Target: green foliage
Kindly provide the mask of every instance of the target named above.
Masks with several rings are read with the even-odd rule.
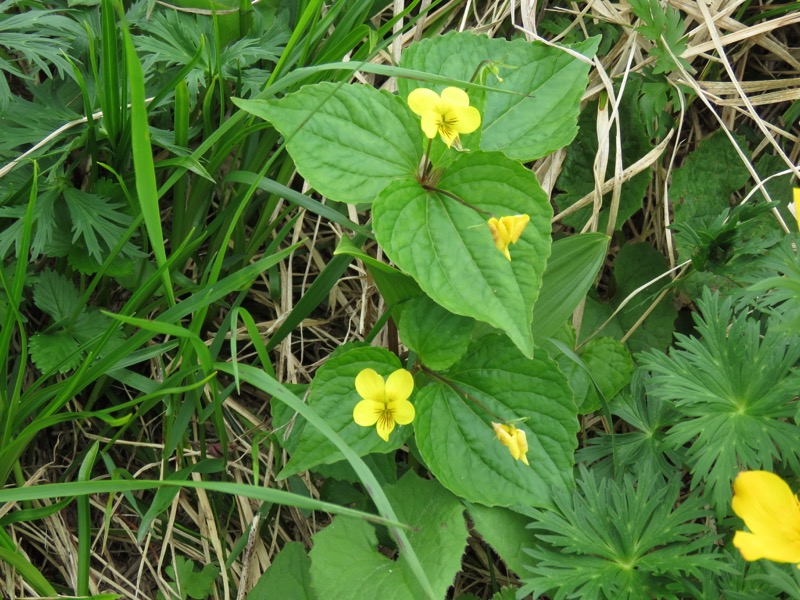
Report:
[[[565,209],[595,190],[594,166],[600,145],[608,143],[608,161],[604,175],[604,181],[613,178],[617,148],[615,129],[611,130],[609,140],[599,140],[597,130],[598,111],[611,111],[607,104],[601,109],[597,102],[590,102],[582,111],[578,120],[578,125],[581,133],[567,149],[567,154],[557,184],[562,193],[553,198],[561,210]],[[645,130],[638,99],[641,88],[641,79],[635,78],[628,81],[620,103],[618,120],[615,127],[621,128],[621,150],[623,168],[628,167],[651,150],[650,139]],[[623,184],[614,229],[619,229],[621,225],[641,208],[645,192],[652,177],[651,173],[645,170]],[[589,206],[563,218],[564,223],[580,231],[592,214],[593,207]],[[604,196],[598,222],[598,231],[605,232],[608,224],[611,192]]]
[[[220,572],[218,567],[211,565],[206,565],[197,571],[195,562],[180,556],[176,556],[174,565],[166,567],[165,571],[172,580],[170,588],[175,597],[181,600],[193,599],[203,600],[213,593],[214,583]],[[159,598],[164,599],[163,595],[159,592]]]
[[[530,562],[523,549],[534,547],[538,544],[534,532],[526,527],[530,522],[529,518],[513,510],[502,507],[488,507],[472,503],[469,507],[469,515],[474,524],[474,528],[480,535],[498,554],[510,569],[519,575],[527,574],[526,565]]]
[[[643,367],[653,372],[651,394],[656,398],[673,403],[682,417],[669,430],[667,441],[676,449],[688,444],[687,458],[692,474],[692,489],[702,485],[704,493],[713,503],[718,515],[726,514],[730,502],[732,481],[740,468],[772,470],[777,464],[783,464],[796,471],[800,468],[800,449],[796,442],[800,433],[800,426],[788,420],[794,417],[797,377],[793,369],[800,356],[800,338],[769,328],[763,333],[759,322],[742,313],[734,314],[731,299],[721,300],[718,294],[706,290],[698,305],[703,316],[695,316],[698,338],[677,334],[676,348],[668,355],[652,352],[645,356]]]
[[[668,73],[679,69],[678,65],[690,73],[695,72],[687,60],[681,58],[681,54],[687,50],[688,38],[684,35],[686,26],[682,20],[679,11],[670,5],[663,6],[658,0],[631,0],[630,5],[634,13],[643,23],[635,30],[656,45],[648,51],[650,55],[656,59],[655,73]]]
[[[307,556],[303,544],[298,542],[288,542],[273,560],[271,565],[260,578],[258,582],[247,595],[247,600],[259,600],[272,596],[288,600],[315,600],[316,596],[311,588],[310,560]]]
[[[582,94],[588,83],[587,77],[589,65],[556,47],[519,40],[512,41],[469,34],[453,32],[412,45],[403,53],[400,66],[463,81],[471,81],[482,65],[490,64],[497,74],[488,75],[483,83],[493,91],[486,90],[473,101],[482,110],[482,130],[464,138],[463,145],[474,150],[499,151],[511,158],[526,161],[544,156],[568,144],[577,134],[575,123]],[[406,99],[411,91],[420,87],[428,87],[440,92],[445,85],[405,78],[398,81],[399,96]],[[593,56],[601,39],[596,36],[577,45],[572,49],[586,56]]]
[[[435,370],[443,370],[448,368],[460,359],[466,352],[472,337],[476,324],[473,320],[453,314],[436,304],[426,296],[422,295],[411,299],[404,305],[398,325],[400,336],[405,345],[418,354],[423,365]]]
[[[485,322],[506,332],[523,353],[530,356],[533,350],[531,321],[550,247],[550,221],[552,210],[534,175],[518,163],[499,154],[475,151],[460,155],[446,171],[432,189],[412,180],[399,180],[382,191],[373,206],[376,236],[389,257],[404,271],[412,276],[435,302],[452,312]],[[512,260],[508,261],[495,247],[486,220],[490,214],[501,215],[529,214],[531,221],[514,247]]]
[[[320,193],[336,201],[354,203],[372,202],[380,191],[396,179],[410,179],[419,165],[422,155],[421,134],[418,121],[405,103],[396,96],[362,85],[320,84],[306,87],[279,100],[235,100],[237,106],[270,122],[286,139],[288,149],[301,175]],[[326,159],[319,153],[320,146],[327,148]]]
[[[536,318],[533,335],[537,338],[546,338],[556,333],[584,298],[595,281],[605,259],[609,240],[604,234],[590,233],[571,236],[554,241],[552,247],[552,253],[543,276],[539,297],[534,307]]]
[[[701,523],[709,513],[703,509],[703,500],[695,494],[679,502],[681,484],[677,478],[665,484],[652,474],[644,472],[636,479],[628,477],[620,480],[598,479],[589,471],[582,467],[576,494],[556,493],[557,512],[532,509],[526,512],[534,519],[530,526],[537,534],[541,545],[527,550],[532,560],[521,595],[532,593],[534,597],[546,593],[555,600],[576,597],[604,598],[610,600],[652,598],[676,599],[683,597],[679,591],[686,576],[700,578],[705,572],[718,573],[731,569],[711,549],[718,537]]]
[[[374,427],[362,427],[353,422],[353,409],[361,399],[355,388],[355,377],[364,369],[371,368],[385,377],[402,367],[397,357],[386,350],[375,347],[340,347],[317,372],[309,392],[308,403],[360,456],[373,452],[392,452],[401,446],[410,432],[409,427],[398,427],[392,434],[388,444],[377,435]],[[341,460],[343,456],[325,435],[316,429],[306,427],[301,434],[299,444],[289,461],[278,476],[284,478],[320,464],[331,464]]]
[[[95,309],[84,306],[80,300],[78,291],[66,277],[54,271],[46,270],[41,273],[34,287],[34,304],[54,321],[55,325],[48,330],[34,335],[30,341],[31,358],[42,373],[49,373],[55,371],[66,373],[76,368],[82,361],[90,348],[101,356],[124,339],[120,330],[116,332],[110,345],[104,348],[91,348],[89,344],[104,334],[113,324],[112,320]]]
[[[620,474],[628,473],[635,475],[640,473],[659,474],[665,481],[675,478],[678,467],[684,462],[682,449],[674,449],[666,440],[667,429],[679,419],[679,414],[669,402],[645,395],[645,372],[640,370],[634,374],[629,391],[621,394],[608,404],[610,412],[629,425],[632,430],[621,433],[603,433],[588,440],[586,445],[576,453],[576,461],[591,466],[592,472],[598,476],[612,478]]]
[[[389,593],[398,600],[415,600],[425,596],[415,583],[402,552],[394,559],[376,550],[377,540],[375,529],[363,521],[336,517],[330,525],[314,536],[314,546],[310,553],[312,585],[319,598],[374,598]],[[433,481],[423,480],[409,471],[396,485],[386,487],[387,494],[397,508],[399,518],[413,527],[409,532],[409,540],[416,549],[437,598],[444,597],[459,569],[467,537],[462,506],[458,499]]]
[[[497,335],[478,338],[464,358],[446,373],[421,389],[416,398],[417,416],[414,422],[417,445],[429,469],[444,486],[465,499],[490,506],[508,506],[523,503],[539,506],[551,506],[553,490],[571,488],[573,456],[578,426],[573,398],[564,376],[543,350],[537,349],[535,359],[528,359]],[[527,434],[529,466],[513,459],[506,448],[496,440],[490,422],[502,422],[525,419],[514,424]]]
[[[614,277],[616,288],[609,304],[603,304],[588,295],[578,342],[583,344],[590,335],[599,334],[621,338],[631,330],[647,312],[645,319],[633,332],[625,343],[632,354],[653,348],[666,349],[670,344],[677,312],[668,296],[662,300],[651,310],[651,306],[665,286],[669,284],[669,279],[663,278],[647,286],[630,299],[627,303],[623,304],[634,291],[663,274],[668,269],[663,255],[647,244],[628,244],[621,249],[614,262]]]

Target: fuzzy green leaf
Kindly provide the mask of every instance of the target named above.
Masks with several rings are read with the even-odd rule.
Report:
[[[34,302],[38,308],[50,316],[55,322],[70,317],[79,305],[79,293],[73,283],[65,276],[57,272],[48,269],[41,273],[37,282],[34,287]]]
[[[474,320],[453,314],[432,301],[426,296],[422,295],[408,301],[404,306],[398,325],[399,334],[404,344],[418,354],[423,364],[434,370],[444,370],[451,366],[461,358],[467,350],[476,324]]]
[[[422,133],[418,121],[405,103],[397,97],[369,86],[323,83],[306,87],[279,100],[233,100],[239,107],[272,123],[287,140],[287,147],[301,175],[321,194],[340,202],[357,203],[372,202],[380,191],[395,179],[408,179],[414,175],[422,157]]]
[[[531,220],[518,242],[510,248],[512,260],[508,261],[496,248],[486,221],[488,217],[445,194],[425,189],[415,180],[396,181],[383,190],[373,206],[373,217],[376,236],[389,257],[405,272],[412,276],[435,302],[453,313],[477,319],[505,331],[524,354],[531,357],[533,349],[531,326],[534,304],[537,298],[550,249],[550,221],[552,210],[545,194],[530,171],[500,154],[475,151],[458,157],[442,176],[436,187],[484,211],[498,216],[529,214]]]
[[[378,598],[390,596],[393,600],[415,600],[426,596],[417,584],[401,549],[396,561],[375,550],[378,544],[374,527],[366,522],[336,516],[331,524],[314,536],[314,546],[310,553],[312,584],[319,598]],[[396,510],[399,519],[411,526],[408,535],[409,541],[418,556],[437,598],[444,598],[461,566],[461,557],[466,544],[467,534],[461,502],[434,481],[422,479],[409,471],[396,485],[386,486],[385,491]]]
[[[393,354],[381,348],[373,347],[357,347],[350,349],[345,349],[333,355],[317,372],[310,388],[308,403],[352,448],[360,456],[373,452],[390,452],[400,448],[411,429],[407,427],[397,426],[387,444],[378,435],[375,427],[361,427],[353,421],[353,409],[361,399],[355,388],[355,379],[363,369],[370,368],[385,377],[401,367],[399,359]],[[305,427],[300,438],[299,446],[279,475],[279,480],[320,464],[332,464],[345,458],[328,439],[315,428]]]
[[[414,423],[417,445],[430,470],[444,486],[465,499],[490,506],[524,504],[550,506],[554,489],[568,489],[572,484],[572,468],[578,423],[572,393],[563,374],[543,350],[538,348],[534,360],[525,358],[501,336],[491,335],[478,339],[463,360],[449,370],[444,381],[436,381],[421,389],[416,398],[417,417]],[[529,449],[527,456],[530,466],[514,459],[509,452],[496,438],[490,423],[524,419],[514,424],[526,433]]]
[[[588,83],[589,64],[556,47],[519,40],[510,41],[460,32],[453,32],[411,45],[402,55],[401,66],[465,81],[471,81],[476,72],[482,68],[481,79],[487,86],[512,93],[484,92],[485,96],[469,91],[482,115],[481,131],[462,140],[466,147],[501,152],[518,160],[530,160],[544,156],[568,144],[577,134],[576,120],[581,97]],[[413,79],[398,79],[400,97],[406,98],[413,89],[426,86],[439,92],[446,86]],[[599,36],[575,46],[574,50],[588,56],[593,55],[599,43]],[[491,61],[499,76],[487,72],[485,61]]]
[[[70,371],[79,366],[83,354],[78,351],[79,345],[78,341],[66,331],[59,331],[55,333],[37,334],[30,338],[30,348],[31,358],[36,366],[43,374],[56,369],[62,373]]]

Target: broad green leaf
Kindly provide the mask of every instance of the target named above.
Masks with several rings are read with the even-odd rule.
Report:
[[[544,274],[540,294],[535,306],[537,318],[534,330],[535,337],[540,338],[550,337],[563,325],[584,297],[594,282],[606,256],[609,238],[599,233],[574,235],[555,241],[552,246],[552,253],[548,261]]]
[[[436,185],[450,195],[424,188],[415,180],[396,181],[383,190],[373,205],[373,215],[376,237],[388,255],[402,271],[409,274],[434,301],[453,313],[477,319],[505,331],[525,355],[532,356],[533,346],[531,327],[533,312],[550,248],[550,222],[552,210],[545,194],[530,171],[499,153],[475,152],[462,154],[446,171]],[[451,196],[495,216],[529,214],[531,220],[518,242],[510,248],[512,260],[508,261],[496,248],[486,222],[488,217]]]
[[[451,313],[434,302],[423,294],[405,303],[398,324],[398,330],[403,343],[418,354],[423,364],[434,370],[444,370],[451,366],[462,357],[467,350],[476,324],[474,320]]]
[[[591,377],[582,366],[577,364],[568,357],[562,355],[557,358],[560,367],[569,380],[580,414],[588,414],[601,408],[602,404],[594,385],[598,386],[604,398],[608,403],[630,382],[634,369],[634,364],[630,353],[622,343],[611,337],[595,337],[581,348],[579,356]]]
[[[355,379],[362,370],[370,367],[384,377],[401,368],[400,360],[387,350],[375,347],[357,347],[339,352],[330,358],[317,372],[311,385],[307,403],[360,456],[375,452],[390,452],[400,448],[410,428],[397,426],[391,435],[389,443],[384,442],[378,435],[375,427],[361,427],[353,421],[353,409],[361,399],[355,388]],[[345,458],[340,451],[318,429],[306,427],[302,432],[298,448],[279,475],[280,480],[320,464],[332,464]]]
[[[598,150],[597,118],[598,102],[591,102],[581,113],[578,123],[581,133],[569,147],[557,185],[564,193],[553,198],[562,211],[595,189],[595,179],[593,167]],[[622,130],[621,138],[623,168],[630,166],[652,149],[650,139],[646,133],[637,100],[641,83],[640,79],[632,79],[626,87],[619,111]],[[619,229],[624,222],[640,209],[648,185],[652,177],[650,171],[645,170],[622,185],[619,207],[614,230]],[[582,228],[590,218],[593,209],[589,206],[565,217],[563,222],[577,229]],[[613,176],[616,151],[616,133],[612,128],[609,144],[609,159],[604,176],[606,180]],[[605,232],[608,221],[611,196],[611,191],[604,196],[597,230]]]
[[[519,40],[510,41],[465,33],[454,32],[438,36],[410,46],[402,55],[401,66],[470,82],[479,69],[486,66],[485,61],[492,61],[497,69],[499,77],[487,72],[483,73],[486,85],[503,91],[484,92],[485,96],[469,92],[475,97],[472,103],[482,112],[481,132],[464,138],[465,146],[490,151],[500,151],[512,158],[526,161],[544,156],[570,143],[577,133],[576,123],[581,97],[588,83],[589,64],[556,47]],[[439,92],[446,86],[413,79],[398,79],[398,86],[401,97],[406,98],[413,89],[426,86]],[[593,56],[600,38],[593,38],[573,48],[586,56]]]
[[[524,550],[538,546],[539,542],[533,532],[526,527],[532,522],[530,518],[503,507],[488,507],[475,504],[469,506],[469,514],[474,523],[475,529],[481,536],[499,555],[510,569],[522,577],[527,573],[525,565],[530,564],[531,560]]]
[[[247,596],[247,600],[260,600],[271,597],[287,600],[313,600],[317,598],[311,587],[310,566],[311,562],[307,555],[303,544],[299,542],[288,542],[277,555],[270,566]]]
[[[55,271],[45,270],[40,275],[34,289],[34,302],[38,308],[47,314],[55,321],[59,321],[68,317],[79,307],[79,296],[78,291],[72,282],[65,276]]]
[[[79,344],[69,332],[63,330],[53,333],[43,333],[32,336],[30,340],[30,348],[31,358],[38,369],[43,373],[47,373],[57,368],[59,372],[65,373],[74,369],[79,365],[82,359],[82,353],[78,350]]]
[[[552,489],[568,489],[572,484],[573,455],[577,442],[578,421],[572,393],[563,374],[543,350],[538,349],[534,359],[525,358],[501,336],[489,335],[479,339],[460,363],[451,368],[446,376],[447,382],[436,381],[421,389],[416,398],[417,417],[414,422],[417,445],[430,470],[444,486],[465,499],[490,506],[532,505],[552,506]],[[527,456],[530,466],[513,459],[507,448],[496,439],[490,423],[528,419],[514,424],[526,433],[529,449]]]
[[[395,96],[366,85],[348,85],[322,83],[308,86],[279,100],[233,100],[237,106],[272,123],[287,141],[287,147],[301,175],[320,193],[334,200],[351,203],[371,203],[378,193],[393,180],[411,178],[418,168],[422,155],[422,134],[418,121],[405,103]]]
[[[319,598],[391,598],[395,600],[417,600],[426,596],[415,581],[401,549],[396,561],[377,551],[378,541],[374,527],[356,520],[336,517],[330,525],[314,536],[314,546],[310,553],[312,585]],[[461,502],[434,481],[422,479],[409,471],[397,484],[385,488],[386,494],[396,508],[399,518],[412,527],[408,534],[409,541],[416,551],[430,582],[436,598],[444,598],[460,567],[467,536]]]

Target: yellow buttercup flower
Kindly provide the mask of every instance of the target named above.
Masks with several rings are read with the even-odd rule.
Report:
[[[513,458],[522,461],[525,465],[529,465],[526,454],[528,450],[528,446],[525,431],[516,428],[514,425],[507,425],[492,422],[492,426],[500,442],[508,448]]]
[[[734,483],[733,510],[744,522],[750,532],[736,531],[733,541],[734,546],[739,549],[745,560],[754,561],[763,558],[780,563],[796,563],[800,569],[800,503],[786,482],[775,474],[764,471],[747,471],[739,473]]]
[[[424,133],[430,139],[436,137],[437,133],[441,135],[443,141],[450,147],[458,139],[459,133],[470,133],[478,129],[481,123],[481,117],[479,112],[476,108],[469,105],[469,98],[466,92],[458,88],[448,87],[443,90],[441,96],[429,88],[417,88],[408,95],[408,103],[413,112],[421,116],[421,126]]]
[[[512,243],[516,243],[530,220],[529,214],[521,214],[523,215],[507,216],[498,219],[493,217],[488,220],[488,225],[496,246],[505,256],[510,262],[511,258],[508,246]]]
[[[355,379],[355,387],[362,399],[355,407],[353,411],[353,418],[358,425],[368,427],[375,425],[379,436],[387,442],[396,424],[404,425],[412,422],[415,416],[414,406],[408,400],[413,390],[414,383],[412,374],[404,369],[395,370],[386,380],[374,370],[369,368],[361,371]]]

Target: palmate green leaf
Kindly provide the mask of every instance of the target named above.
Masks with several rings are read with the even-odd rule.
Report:
[[[418,120],[403,101],[398,97],[365,85],[348,85],[322,83],[305,87],[279,100],[233,100],[237,106],[272,123],[287,141],[287,147],[301,175],[320,193],[336,201],[352,203],[371,203],[380,191],[396,179],[409,179],[414,175],[422,156],[422,134]]]
[[[770,328],[763,335],[759,323],[744,314],[734,315],[731,298],[721,302],[719,295],[706,290],[698,304],[703,317],[695,316],[698,338],[677,334],[677,347],[669,355],[653,352],[644,356],[643,367],[653,372],[651,394],[655,397],[672,403],[683,417],[668,432],[667,442],[677,449],[689,443],[687,459],[691,469],[693,489],[703,483],[706,496],[711,498],[718,516],[729,512],[732,482],[740,469],[773,470],[776,463],[783,463],[795,471],[800,470],[800,426],[788,420],[795,415],[798,377],[794,368],[800,356],[800,337]]]
[[[344,439],[359,456],[375,452],[391,452],[400,447],[410,432],[410,428],[397,426],[391,435],[388,443],[379,437],[375,427],[361,427],[353,421],[353,409],[361,399],[355,388],[355,379],[363,369],[372,368],[385,378],[401,367],[399,359],[389,351],[376,347],[342,348],[332,355],[317,372],[311,385],[307,403]],[[315,428],[306,427],[302,433],[298,447],[278,477],[282,479],[320,464],[332,464],[345,458],[328,439]]]
[[[319,598],[379,598],[388,597],[394,600],[418,600],[427,596],[416,583],[402,552],[396,561],[375,550],[378,543],[374,527],[356,520],[336,517],[330,525],[314,536],[314,546],[310,553],[312,585]],[[399,519],[411,526],[408,537],[419,557],[436,598],[444,598],[459,569],[467,538],[462,506],[459,500],[434,481],[422,479],[409,471],[396,485],[386,486],[385,491],[396,510]]]
[[[112,202],[107,198],[92,194],[70,187],[64,187],[63,196],[72,218],[73,242],[82,239],[91,255],[99,262],[103,261],[107,255],[109,250],[115,246],[133,220],[130,216],[119,210],[122,204]],[[136,254],[133,244],[127,243],[123,248],[122,252],[129,256]]]
[[[422,363],[433,370],[443,370],[448,368],[461,358],[467,350],[476,325],[474,320],[451,313],[434,302],[424,294],[406,302],[397,325],[401,339],[406,346],[418,354]]]
[[[588,83],[589,64],[556,47],[519,40],[510,41],[460,32],[450,32],[412,45],[403,52],[400,66],[470,82],[479,69],[486,66],[485,61],[492,61],[500,77],[485,73],[485,85],[511,93],[485,92],[482,99],[479,93],[469,92],[482,114],[481,131],[463,139],[465,147],[490,151],[500,151],[512,158],[526,161],[544,156],[568,144],[577,134],[576,122],[581,97]],[[400,97],[407,98],[411,91],[419,87],[428,87],[440,93],[447,86],[411,79],[398,79]],[[593,55],[599,43],[599,36],[577,45],[573,49],[587,56]]]
[[[551,206],[532,172],[501,154],[475,151],[461,155],[447,169],[435,186],[451,195],[423,188],[417,181],[407,179],[394,182],[382,191],[373,205],[373,217],[376,237],[388,255],[402,271],[409,274],[434,301],[451,312],[485,322],[504,331],[526,356],[532,356],[533,346],[531,323],[551,243],[550,232]],[[508,261],[496,248],[486,222],[488,216],[454,199],[452,195],[487,213],[497,216],[528,214],[531,220],[518,242],[510,248],[512,260]]]
[[[444,486],[465,499],[490,506],[510,506],[520,504],[551,507],[553,490],[571,488],[573,453],[577,443],[578,422],[572,393],[563,374],[543,350],[538,349],[534,359],[527,359],[502,336],[490,335],[476,340],[468,354],[444,376],[444,380],[438,380],[419,391],[416,400],[417,416],[414,422],[417,445],[430,470]],[[514,424],[526,433],[529,449],[527,456],[530,466],[514,460],[507,449],[496,438],[490,423],[515,420],[528,419]]]
[[[688,576],[698,578],[705,573],[718,573],[731,569],[719,555],[710,552],[717,537],[701,522],[709,514],[703,508],[703,500],[695,494],[685,498],[676,506],[681,490],[681,480],[675,477],[666,486],[651,473],[644,472],[636,479],[627,477],[623,480],[597,479],[586,468],[581,468],[578,493],[556,492],[557,511],[531,509],[525,512],[535,519],[530,525],[541,541],[537,547],[528,550],[530,575],[523,577],[526,585],[519,591],[519,598],[532,593],[535,599],[544,593],[554,600],[573,598],[591,598],[601,600],[640,600],[646,598],[666,598],[677,600],[682,596],[671,591]]]

